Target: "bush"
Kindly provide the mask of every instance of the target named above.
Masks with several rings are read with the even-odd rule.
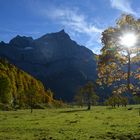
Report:
[[[61,100],[57,101],[59,100],[53,100],[53,103],[54,107],[59,108],[68,106]]]
[[[128,99],[129,98],[118,95],[114,95],[110,97],[105,101],[105,105],[109,105],[113,107],[118,106],[119,108],[120,105],[125,106],[128,104]]]
[[[0,103],[0,110],[4,111],[8,111],[13,110],[12,106],[8,104],[4,104]]]

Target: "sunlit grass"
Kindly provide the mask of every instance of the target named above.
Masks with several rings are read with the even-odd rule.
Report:
[[[83,108],[74,108],[56,109],[36,110],[31,114],[29,110],[24,110],[4,112],[0,111],[0,139],[5,140],[12,139],[17,140],[21,139],[38,140],[38,139],[43,140],[53,139],[60,140],[65,140],[71,139],[76,140],[99,139],[108,139],[106,140],[113,139],[133,139],[134,137],[140,139],[140,117],[138,113],[138,106],[131,106],[133,108],[129,110],[127,109],[131,107],[126,107],[128,108],[122,107],[114,109],[110,109],[107,107],[93,107],[91,111],[87,111]]]

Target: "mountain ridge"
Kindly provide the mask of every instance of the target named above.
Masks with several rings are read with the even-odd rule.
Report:
[[[3,57],[8,59],[9,61],[38,79],[42,81],[47,88],[51,88],[53,92],[54,91],[56,98],[60,98],[67,101],[72,101],[73,98],[79,86],[85,84],[88,80],[95,81],[95,80],[97,76],[96,69],[96,65],[95,54],[90,50],[84,46],[78,45],[75,41],[71,40],[70,36],[63,30],[59,31],[60,32],[46,34],[37,39],[33,39],[32,37],[19,36],[19,35],[14,38],[8,43],[0,43],[0,57]]]

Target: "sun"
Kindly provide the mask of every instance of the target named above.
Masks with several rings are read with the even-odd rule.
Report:
[[[137,38],[135,34],[133,33],[126,33],[128,34],[124,34],[124,35],[120,37],[120,44],[124,46],[129,48],[134,46],[136,44]]]

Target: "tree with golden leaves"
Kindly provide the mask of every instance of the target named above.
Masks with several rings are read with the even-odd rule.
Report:
[[[89,110],[91,109],[91,105],[93,104],[97,104],[96,103],[99,97],[96,95],[95,90],[95,84],[94,86],[93,82],[88,82],[87,84],[80,88],[78,93],[75,98],[76,100],[80,105],[87,104],[88,108],[86,109]]]
[[[140,21],[139,19],[135,19],[133,16],[129,15],[122,15],[117,21],[116,26],[114,27],[110,27],[103,32],[102,35],[102,42],[103,48],[101,49],[101,53],[98,57],[98,78],[97,82],[101,85],[107,86],[111,86],[113,90],[114,94],[119,93],[127,92],[132,93],[136,88],[134,84],[130,79],[135,78],[135,74],[132,70],[131,68],[131,64],[135,62],[134,59],[138,58],[137,56],[140,51],[140,46],[139,48],[140,42],[139,43],[140,35]]]

